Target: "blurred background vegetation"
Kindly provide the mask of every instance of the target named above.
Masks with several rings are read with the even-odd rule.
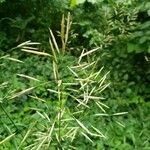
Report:
[[[41,43],[39,49],[47,53],[50,51],[49,40],[50,35],[49,28],[52,30],[57,42],[58,46],[61,47],[62,42],[58,32],[61,30],[61,23],[62,15],[66,16],[70,11],[72,24],[69,33],[69,37],[66,49],[66,53],[63,57],[59,56],[61,77],[70,82],[70,75],[65,67],[73,64],[80,55],[83,49],[87,51],[99,47],[99,50],[94,53],[90,59],[97,60],[96,68],[97,70],[104,66],[104,73],[110,71],[106,80],[112,84],[101,94],[106,99],[102,101],[110,107],[108,114],[119,112],[128,112],[128,114],[115,118],[113,117],[102,117],[98,120],[100,123],[99,127],[106,135],[108,139],[93,139],[94,143],[90,144],[82,139],[73,143],[77,149],[118,150],[150,150],[150,59],[150,4],[149,0],[142,1],[138,0],[63,0],[0,0],[0,84],[8,82],[6,88],[0,87],[0,102],[19,128],[17,132],[16,141],[10,141],[5,144],[0,145],[0,149],[15,149],[21,138],[20,132],[25,135],[23,130],[27,129],[30,122],[36,116],[31,119],[30,114],[35,115],[35,110],[28,110],[34,107],[45,110],[45,106],[32,100],[28,96],[24,95],[22,97],[12,101],[4,100],[6,96],[10,94],[12,90],[18,91],[23,90],[29,86],[39,86],[35,91],[34,95],[48,99],[50,95],[45,89],[50,88],[55,89],[55,84],[49,85],[44,85],[40,86],[32,81],[28,81],[18,78],[17,74],[21,73],[30,75],[46,82],[52,78],[52,65],[49,65],[49,59],[20,52],[18,49],[12,49],[21,43],[30,40]],[[0,111],[0,142],[9,135],[15,132],[16,129],[2,108]],[[3,56],[12,56],[24,62],[25,63],[10,62],[10,59],[3,59]],[[64,149],[74,149],[67,147],[67,143],[65,143]],[[92,118],[91,122],[96,123]],[[49,105],[53,105],[53,100]],[[119,127],[118,122],[122,122]],[[32,138],[28,143],[32,142]],[[29,145],[26,142],[25,146]],[[90,109],[96,109],[94,107]]]

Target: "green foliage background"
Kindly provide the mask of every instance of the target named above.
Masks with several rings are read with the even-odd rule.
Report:
[[[52,65],[50,65],[48,59],[22,53],[11,48],[25,41],[30,40],[42,43],[39,48],[46,52],[49,52],[49,26],[54,32],[55,37],[57,37],[58,45],[61,45],[61,40],[56,31],[60,31],[60,25],[62,14],[71,13],[73,23],[71,28],[69,42],[66,55],[60,58],[60,72],[66,81],[70,81],[71,77],[66,68],[66,66],[72,65],[79,56],[83,49],[89,50],[100,46],[100,50],[95,52],[91,59],[98,61],[96,68],[99,69],[104,65],[105,70],[110,72],[106,80],[112,83],[101,95],[106,99],[102,101],[109,106],[108,114],[119,112],[128,112],[128,114],[117,117],[101,117],[96,120],[91,120],[95,125],[97,120],[100,122],[98,127],[107,135],[107,139],[100,139],[95,138],[93,144],[89,144],[89,142],[81,138],[73,144],[78,149],[95,149],[130,150],[134,149],[141,150],[146,150],[150,149],[150,87],[150,2],[147,0],[141,2],[140,0],[86,0],[82,1],[66,0],[31,0],[20,0],[16,1],[12,0],[2,0],[0,3],[0,57],[7,55],[12,56],[25,62],[23,63],[12,62],[6,59],[0,59],[0,84],[6,81],[8,82],[7,88],[0,88],[0,105],[2,100],[4,107],[11,116],[19,130],[15,140],[8,141],[4,144],[0,145],[0,149],[16,149],[18,143],[22,140],[21,133],[24,135],[27,129],[31,127],[30,123],[39,119],[34,110],[30,109],[35,107],[43,111],[47,106],[37,103],[31,98],[26,95],[11,101],[3,100],[12,90],[20,91],[30,86],[38,86],[33,94],[42,97],[47,100],[48,98],[55,99],[55,96],[51,97],[45,89],[50,88],[55,89],[55,84],[47,85],[41,85],[32,81],[29,81],[18,78],[17,73],[27,74],[46,82],[53,78],[52,73]],[[6,114],[0,109],[0,141],[17,130],[16,129]],[[85,118],[87,124],[90,118]],[[55,105],[53,101],[48,105]],[[123,127],[118,124],[118,122],[123,124]],[[95,106],[91,109],[95,110]],[[32,138],[29,142],[32,143]],[[68,143],[65,143],[66,148]],[[52,110],[56,108],[51,107]],[[34,129],[37,130],[38,126]]]

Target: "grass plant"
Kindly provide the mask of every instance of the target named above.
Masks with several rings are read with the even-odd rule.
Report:
[[[101,48],[99,47],[87,51],[84,49],[81,54],[78,58],[70,56],[67,45],[68,44],[70,27],[71,27],[71,18],[69,13],[67,17],[66,26],[64,14],[62,18],[60,37],[63,45],[59,48],[55,37],[51,29],[49,29],[50,33],[49,43],[50,47],[49,53],[41,51],[37,48],[40,43],[36,42],[27,41],[19,45],[13,49],[18,49],[31,55],[36,55],[39,57],[45,57],[48,61],[48,65],[52,67],[48,81],[42,80],[36,77],[39,75],[35,77],[28,74],[16,73],[17,78],[22,79],[29,80],[30,84],[25,86],[27,87],[19,91],[13,90],[6,99],[7,101],[14,100],[21,97],[26,96],[31,100],[36,100],[34,107],[30,107],[29,110],[31,112],[33,111],[32,115],[27,114],[31,121],[27,127],[23,134],[24,135],[19,138],[19,142],[15,143],[15,148],[18,150],[24,149],[29,150],[40,150],[57,149],[59,150],[78,149],[84,140],[88,147],[94,147],[96,140],[106,139],[107,137],[104,132],[100,127],[101,122],[100,117],[107,116],[114,116],[126,114],[126,112],[117,113],[109,115],[106,111],[110,108],[103,102],[104,98],[102,94],[105,89],[111,84],[106,81],[107,76],[110,72],[103,73],[104,67],[97,69],[98,61],[93,61],[92,54]],[[20,130],[18,128],[16,132],[10,132],[11,134],[1,141],[0,144],[4,143],[11,139],[15,141],[15,136],[20,134]],[[23,63],[25,62],[18,59],[7,56],[3,59],[9,59],[9,61],[14,61],[18,63]],[[37,89],[43,86],[43,85],[47,85],[44,88],[48,96],[42,96],[43,92]],[[72,59],[72,63],[65,65],[64,62],[68,58]],[[64,72],[67,72],[67,76],[68,77],[64,76]],[[0,87],[6,85],[3,82]],[[12,121],[15,126],[17,126],[16,123]],[[10,115],[5,112],[9,116],[11,121]],[[31,84],[33,81],[34,85]],[[3,100],[0,102],[3,103]]]

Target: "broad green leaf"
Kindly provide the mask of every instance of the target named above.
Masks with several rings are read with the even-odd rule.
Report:
[[[129,43],[127,45],[127,50],[129,53],[134,52],[136,52],[137,53],[142,51],[141,47],[139,46],[141,45]]]
[[[77,0],[71,0],[70,4],[71,8],[74,8],[77,4]]]
[[[150,16],[150,9],[148,10],[147,11],[148,16]]]

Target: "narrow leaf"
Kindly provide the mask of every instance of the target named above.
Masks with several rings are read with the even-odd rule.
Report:
[[[14,136],[16,134],[14,133],[10,135],[4,139],[5,140],[0,141],[0,145],[4,143]]]
[[[92,143],[94,142],[85,134],[86,133],[81,132],[82,135]]]
[[[43,52],[36,51],[32,50],[21,49],[22,51],[34,54],[46,56],[50,56],[50,54]]]
[[[56,40],[51,29],[49,29],[51,37],[52,37],[52,40],[58,53],[60,53]]]
[[[17,62],[21,63],[25,63],[23,61],[10,57],[6,58],[6,59]]]
[[[33,77],[22,74],[16,74],[21,77],[22,77],[36,81],[41,81]]]
[[[11,97],[9,98],[11,99],[21,96],[24,94],[25,94],[33,90],[35,87],[31,87],[31,88],[26,89],[22,91],[15,94]]]

